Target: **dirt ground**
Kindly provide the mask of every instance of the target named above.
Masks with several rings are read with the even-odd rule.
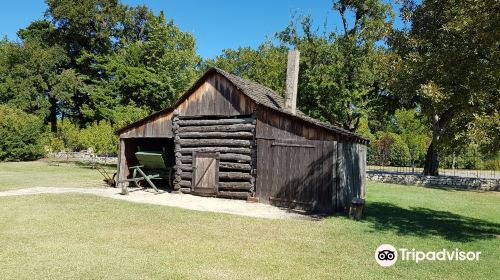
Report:
[[[142,203],[169,206],[198,211],[217,212],[244,216],[273,219],[291,219],[296,218],[303,219],[307,219],[307,216],[292,212],[272,206],[260,203],[254,203],[238,200],[206,197],[202,197],[186,194],[170,193],[166,192],[158,194],[149,191],[139,190],[132,191],[127,195],[120,195],[121,190],[116,188],[73,188],[51,187],[36,187],[30,188],[11,190],[0,192],[0,197],[25,195],[48,194],[77,193],[90,194],[115,199],[123,200],[136,203]]]

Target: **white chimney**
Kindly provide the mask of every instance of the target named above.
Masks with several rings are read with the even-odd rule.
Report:
[[[297,94],[298,84],[299,64],[299,60],[300,54],[298,50],[289,50],[288,54],[287,71],[286,83],[285,102],[285,109],[295,115],[296,113],[296,108]]]

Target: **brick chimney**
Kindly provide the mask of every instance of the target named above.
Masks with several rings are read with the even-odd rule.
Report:
[[[285,109],[291,113],[295,115],[296,113],[297,92],[298,86],[299,61],[300,54],[298,50],[289,50],[288,54],[287,71],[286,83],[285,102]]]

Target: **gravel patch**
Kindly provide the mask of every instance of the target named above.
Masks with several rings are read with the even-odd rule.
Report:
[[[49,187],[35,187],[30,188],[11,190],[0,192],[0,197],[45,194],[77,193],[94,195],[137,203],[141,203],[168,206],[199,211],[224,213],[244,216],[273,219],[308,219],[310,217],[261,203],[255,203],[238,200],[196,196],[187,194],[165,192],[158,194],[152,192],[141,190],[132,191],[127,195],[120,195],[121,190],[114,188],[71,188]]]

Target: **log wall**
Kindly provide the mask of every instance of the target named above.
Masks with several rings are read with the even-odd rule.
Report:
[[[219,153],[219,180],[217,196],[221,197],[247,199],[255,194],[255,180],[254,176],[256,147],[255,142],[255,118],[250,115],[243,115],[231,117],[198,116],[192,117],[179,115],[173,118],[173,125],[175,148],[175,170],[174,189],[187,193],[192,192],[193,155],[197,152],[212,152]]]

